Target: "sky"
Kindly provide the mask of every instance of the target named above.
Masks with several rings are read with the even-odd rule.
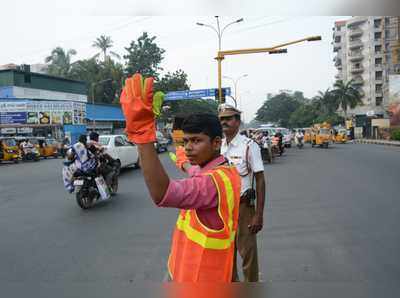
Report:
[[[215,25],[215,18],[210,11],[198,9],[199,13],[210,14],[198,16],[194,14],[196,6],[187,1],[189,9],[187,15],[154,15],[154,11],[163,14],[162,9],[151,9],[151,5],[136,10],[125,1],[126,7],[113,5],[108,2],[93,9],[90,5],[97,5],[95,1],[89,1],[77,10],[76,0],[58,2],[38,1],[39,6],[26,1],[25,10],[19,10],[20,0],[2,3],[2,8],[8,8],[11,12],[0,19],[1,40],[0,65],[9,63],[26,64],[43,63],[46,56],[58,45],[66,49],[75,49],[77,53],[73,60],[89,58],[96,54],[97,50],[92,47],[93,40],[102,34],[110,36],[114,42],[113,51],[123,55],[130,42],[137,39],[144,31],[157,36],[156,43],[166,50],[161,66],[166,71],[184,70],[188,74],[191,90],[217,87],[217,65],[214,58],[217,52],[218,42],[216,33],[209,28],[195,25],[199,22]],[[315,96],[319,90],[325,90],[332,86],[336,72],[333,62],[332,29],[335,21],[349,18],[340,16],[329,16],[287,15],[279,16],[251,15],[249,10],[249,15],[236,13],[230,16],[220,16],[222,26],[243,16],[244,21],[228,27],[222,38],[222,49],[226,50],[247,48],[266,47],[310,36],[321,35],[323,41],[307,42],[287,47],[289,53],[278,55],[256,54],[226,57],[222,65],[222,75],[237,78],[246,74],[238,83],[238,106],[244,113],[244,121],[250,121],[266,99],[267,93],[275,93],[282,89],[300,90],[308,97]],[[223,86],[233,88],[232,82],[228,79],[223,79]],[[217,4],[214,11],[221,8]],[[149,0],[150,4],[157,2]]]

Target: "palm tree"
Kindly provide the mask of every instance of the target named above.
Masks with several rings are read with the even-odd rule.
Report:
[[[335,113],[339,106],[339,104],[337,100],[332,91],[328,88],[326,91],[322,92],[323,91],[318,91],[318,95],[314,97],[314,103],[317,109],[327,114]]]
[[[341,80],[337,80],[334,85],[335,89],[331,92],[337,99],[338,104],[342,109],[344,113],[346,120],[347,118],[347,112],[348,108],[354,109],[355,107],[359,105],[363,105],[361,98],[360,92],[355,88],[353,84],[353,80],[351,80],[345,83]]]
[[[103,60],[105,63],[107,56],[107,52],[113,45],[113,43],[110,37],[108,36],[102,35],[96,39],[93,43],[92,46],[96,48],[100,49],[103,54]],[[116,53],[112,51],[108,52],[115,57],[116,57],[120,60],[120,56]],[[96,57],[101,53],[99,53],[94,56]]]
[[[73,49],[70,49],[66,52],[63,48],[59,47],[56,47],[56,48],[52,50],[51,55],[45,58],[45,63],[50,63],[48,67],[48,73],[52,75],[67,77],[69,74],[71,67],[71,59],[74,54],[75,56],[77,52]]]

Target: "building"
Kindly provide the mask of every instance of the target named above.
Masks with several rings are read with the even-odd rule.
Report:
[[[85,82],[72,80],[68,79],[30,72],[29,68],[25,68],[24,71],[11,68],[0,71],[0,133],[4,135],[6,134],[15,135],[52,136],[59,139],[67,135],[72,141],[76,140],[79,134],[86,133],[86,129],[85,120],[86,116],[87,88]]]
[[[367,118],[386,118],[389,99],[389,75],[400,72],[400,67],[399,63],[396,59],[397,52],[396,48],[399,44],[399,17],[390,17],[374,16],[360,17],[353,17],[348,20],[335,22],[333,30],[333,49],[336,54],[334,62],[338,72],[335,76],[335,79],[342,80],[346,82],[352,80],[362,96],[363,105],[347,112],[356,118],[356,126],[363,130],[363,136],[371,134],[371,121]]]

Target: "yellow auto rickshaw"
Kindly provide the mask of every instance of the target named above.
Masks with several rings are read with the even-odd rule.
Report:
[[[46,158],[51,157],[57,158],[58,156],[57,144],[55,140],[53,139],[46,139],[43,137],[37,137],[35,138],[29,138],[30,141],[38,148],[40,155],[46,159]]]
[[[174,145],[177,146],[182,146],[183,144],[183,138],[184,134],[182,129],[182,125],[184,118],[182,117],[176,117],[174,118],[172,136]]]
[[[325,123],[321,124],[315,124],[312,129],[311,140],[312,147],[317,146],[328,148],[329,144],[330,143],[332,139],[331,135],[331,129],[329,124],[328,123]]]
[[[337,130],[337,133],[335,137],[335,142],[340,143],[346,143],[347,141],[347,130],[345,128],[341,128]]]
[[[0,137],[0,162],[5,161],[11,161],[15,163],[18,163],[20,156],[18,146],[16,141],[15,138],[9,137]]]
[[[306,132],[304,132],[304,143],[311,143],[311,136],[312,132],[311,128],[306,128],[302,129]]]

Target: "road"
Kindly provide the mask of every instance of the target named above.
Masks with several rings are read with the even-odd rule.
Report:
[[[264,230],[259,234],[259,244],[262,279],[274,297],[305,293],[311,289],[316,296],[335,297],[336,291],[326,291],[332,284],[343,289],[353,297],[373,297],[378,292],[383,298],[382,291],[391,294],[398,290],[396,283],[400,280],[400,235],[397,227],[400,216],[399,183],[400,149],[374,145],[346,144],[324,149],[306,147],[301,150],[294,148],[287,150],[286,154],[265,168],[268,188]],[[48,289],[57,286],[57,293],[61,288],[66,297],[77,297],[87,285],[96,285],[100,296],[124,292],[131,293],[130,285],[139,285],[143,282],[160,282],[164,277],[166,260],[170,244],[170,235],[177,216],[177,210],[155,208],[149,197],[140,170],[128,169],[121,174],[119,193],[114,200],[100,204],[88,211],[80,210],[73,197],[64,191],[61,179],[61,160],[48,160],[36,163],[0,164],[0,286],[5,293],[27,295],[34,286],[41,285]],[[163,161],[172,177],[181,177],[165,154],[160,154]]]

